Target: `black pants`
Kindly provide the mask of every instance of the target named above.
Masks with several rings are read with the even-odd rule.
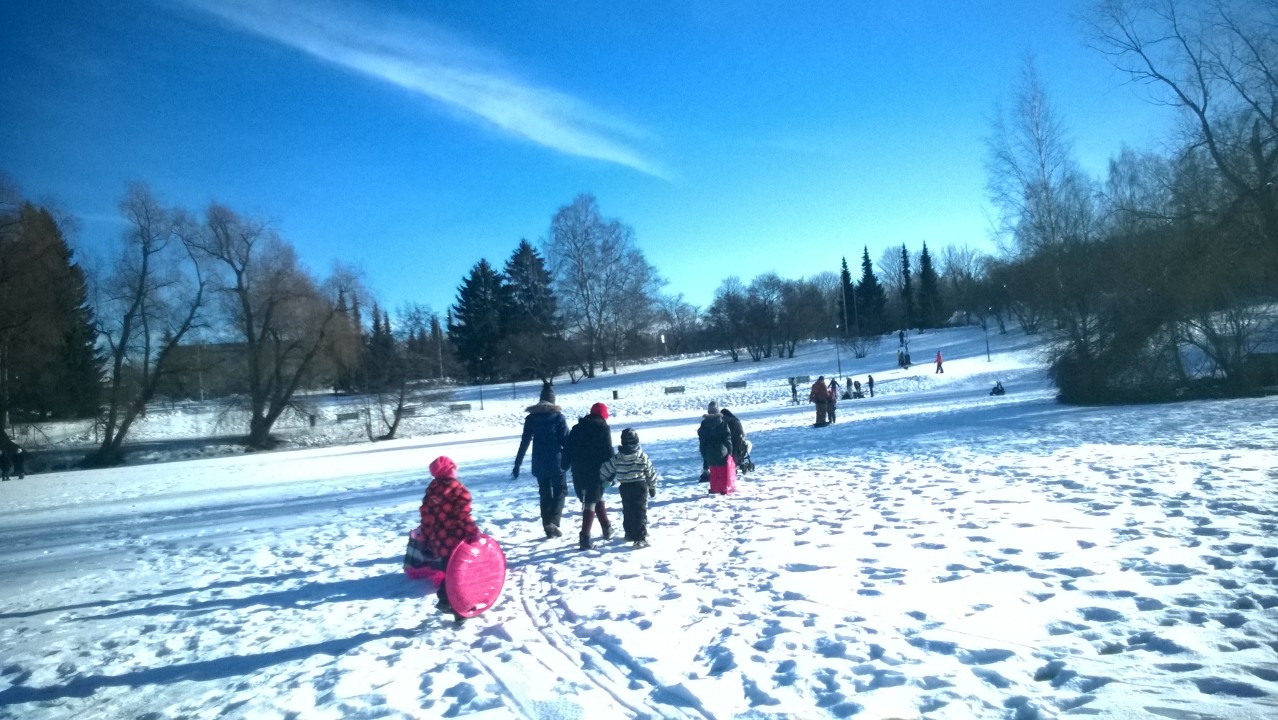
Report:
[[[556,526],[560,524],[566,499],[567,481],[562,473],[556,473],[552,476],[544,477],[537,477],[540,500],[540,509],[542,525],[551,524]]]
[[[647,511],[648,491],[646,482],[627,482],[618,485],[623,507],[623,527],[626,540],[631,541],[647,540]]]

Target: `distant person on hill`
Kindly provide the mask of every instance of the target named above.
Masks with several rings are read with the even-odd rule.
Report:
[[[540,515],[543,528],[547,537],[558,537],[562,535],[560,524],[566,497],[567,482],[562,468],[563,450],[569,434],[567,423],[560,407],[556,405],[553,386],[544,382],[538,403],[528,407],[521,440],[514,463],[512,479],[518,478],[522,462],[530,443],[532,444],[532,472],[537,481],[540,501]]]
[[[21,447],[15,445],[13,461],[14,471],[20,480],[25,478],[25,464],[27,452]]]
[[[792,394],[792,401],[794,404],[798,404],[797,393],[797,379],[793,376],[789,378],[790,382],[790,386]]]
[[[875,397],[874,396],[874,386],[875,382],[873,376],[869,374],[867,381],[867,387],[871,398]]]
[[[425,492],[420,509],[420,530],[429,552],[438,570],[446,570],[448,561],[457,545],[464,541],[473,542],[479,539],[480,532],[471,515],[471,496],[467,488],[458,480],[456,462],[445,456],[440,456],[431,463],[429,468],[432,479]],[[447,612],[453,612],[457,622],[462,622],[462,616],[456,613],[447,599],[445,582],[441,581],[437,593],[437,607]]]
[[[600,474],[601,466],[613,456],[611,429],[607,423],[608,409],[604,403],[594,403],[589,414],[580,418],[569,433],[561,465],[565,469],[571,467],[575,493],[583,505],[582,527],[579,538],[579,550],[592,550],[591,534],[594,521],[597,515],[604,540],[612,538],[612,529],[607,516],[603,495],[603,484]]]
[[[732,443],[731,430],[721,413],[716,401],[710,401],[698,430],[699,447],[710,485],[709,492],[713,494],[729,494],[735,491],[735,461],[732,456]]]
[[[944,374],[943,366],[943,362],[942,353],[938,349],[935,360],[936,369],[934,374]]]
[[[904,347],[905,343],[905,334],[903,329],[898,332],[899,345]]]
[[[808,400],[816,405],[816,419],[815,426],[819,428],[828,424],[826,417],[829,393],[823,375],[813,383]]]
[[[754,466],[750,457],[752,444],[745,436],[743,426],[739,418],[727,408],[721,408],[720,413],[729,427],[732,443],[732,452],[735,463],[739,472],[746,473],[753,471]]]
[[[996,382],[989,395],[996,396],[1000,396],[1005,394],[1005,390],[1000,380]]]
[[[10,453],[7,448],[0,448],[0,480],[5,481],[9,481],[12,468],[12,463]]]
[[[836,423],[836,411],[839,395],[837,389],[837,382],[832,380],[828,392],[827,404],[826,409],[829,422]]]
[[[832,378],[828,385],[828,394],[833,397],[837,400],[839,396],[840,386],[837,382],[837,378]]]
[[[862,386],[860,381],[854,381],[853,388],[852,397],[855,399],[863,399],[864,395],[863,396]]]
[[[647,503],[649,498],[655,498],[657,476],[649,458],[639,446],[639,438],[635,429],[627,428],[621,432],[621,444],[616,452],[601,468],[601,481],[618,486],[622,502],[624,538],[636,548],[648,547]]]

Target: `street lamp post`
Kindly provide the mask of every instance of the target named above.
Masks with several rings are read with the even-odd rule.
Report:
[[[987,308],[987,314],[983,320],[983,325],[985,341],[985,346],[987,357],[987,362],[991,362],[989,341],[988,336],[988,322],[989,314],[992,310],[992,308]]]
[[[836,359],[838,366],[838,376],[842,377],[841,357],[840,346],[840,340],[838,336],[838,332],[840,327],[836,322],[836,337],[835,341],[836,349]]]
[[[479,399],[481,412],[484,408],[483,395],[483,387],[484,383],[483,378],[484,373],[483,366],[483,358],[479,357],[480,378],[479,389]]]

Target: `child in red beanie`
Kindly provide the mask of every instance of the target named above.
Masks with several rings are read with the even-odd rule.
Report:
[[[605,403],[595,403],[591,408],[590,414],[581,418],[569,433],[565,446],[561,465],[564,470],[571,468],[575,492],[583,505],[583,520],[578,547],[583,550],[592,549],[591,532],[594,520],[598,517],[603,537],[608,540],[612,535],[612,528],[607,516],[603,495],[603,482],[600,475],[601,466],[612,457],[612,436],[607,420],[609,414]]]
[[[420,527],[421,533],[431,554],[440,559],[445,566],[453,551],[462,541],[476,541],[480,534],[471,514],[471,496],[468,490],[457,478],[457,464],[447,456],[440,456],[431,463],[430,470],[433,479],[426,489],[420,509],[421,522]],[[441,610],[452,611],[446,595],[445,584],[442,580],[437,593],[439,599],[438,606]],[[459,623],[462,617],[454,613],[455,618]]]

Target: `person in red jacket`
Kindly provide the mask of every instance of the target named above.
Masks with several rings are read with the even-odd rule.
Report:
[[[944,374],[943,365],[943,359],[942,354],[940,350],[938,350],[935,359],[936,369],[934,374]]]
[[[471,515],[471,496],[468,490],[457,478],[457,464],[447,456],[440,456],[431,463],[429,468],[433,479],[426,489],[420,509],[421,522],[420,529],[426,545],[432,555],[441,560],[445,567],[454,549],[463,541],[476,541],[480,535],[479,530]],[[441,581],[437,594],[439,609],[447,611],[453,610],[447,599],[445,582]],[[462,617],[454,613],[459,623]]]

